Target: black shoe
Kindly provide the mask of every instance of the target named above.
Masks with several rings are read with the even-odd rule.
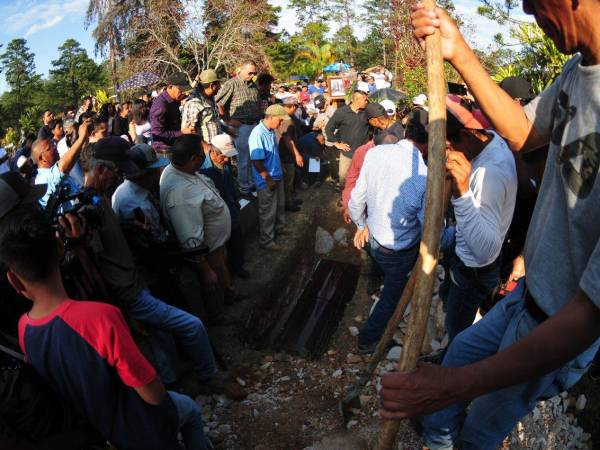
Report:
[[[298,212],[301,210],[300,206],[298,206],[294,204],[290,205],[286,205],[285,207],[285,211],[290,212]]]
[[[303,201],[300,199],[296,199],[293,201],[294,205],[299,206],[303,204]]]
[[[245,193],[243,192],[240,194],[241,198],[245,199],[249,201],[255,200],[257,198],[251,193],[249,192]]]
[[[242,279],[249,279],[251,276],[251,274],[246,270],[242,268],[241,268],[234,271],[233,270],[234,275]]]

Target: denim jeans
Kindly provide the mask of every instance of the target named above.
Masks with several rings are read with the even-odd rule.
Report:
[[[449,336],[449,342],[452,342],[458,333],[472,325],[475,319],[478,309],[483,302],[493,291],[499,283],[500,269],[498,261],[491,267],[476,275],[473,274],[465,275],[462,270],[471,270],[464,265],[460,259],[457,257],[450,270],[449,283],[449,288],[445,303],[446,313],[445,326]]]
[[[196,317],[186,312],[172,306],[154,297],[148,290],[144,289],[139,294],[137,300],[129,305],[129,312],[133,318],[159,332],[157,335],[164,338],[167,332],[174,337],[182,346],[193,364],[196,375],[201,379],[208,379],[218,371],[209,338],[202,322]],[[162,359],[169,357],[169,353],[175,350],[170,346],[162,349],[165,351],[155,355],[159,360],[157,364],[157,369],[162,378],[163,374],[158,368],[170,367],[170,362]],[[168,345],[168,341],[162,340],[163,344]],[[168,379],[167,383],[175,380]]]
[[[423,421],[423,435],[426,445],[432,450],[451,449],[458,446],[463,450],[495,450],[520,419],[534,409],[537,401],[554,396],[574,385],[586,371],[591,362],[600,343],[599,340],[584,352],[561,368],[546,375],[518,385],[496,391],[476,398],[471,403],[468,415],[464,414],[469,403],[458,403],[425,417]],[[461,367],[479,361],[507,348],[519,340],[539,324],[524,307],[525,283],[522,279],[518,286],[504,299],[495,305],[480,321],[458,334],[449,347],[442,364],[445,367]]]
[[[237,174],[239,186],[242,193],[246,193],[250,192],[251,188],[254,184],[252,177],[252,164],[250,158],[250,153],[248,139],[255,125],[248,125],[242,124],[238,129],[238,136],[234,139],[235,147],[238,152],[237,161]]]
[[[181,432],[186,450],[208,450],[207,442],[204,434],[203,427],[202,417],[200,408],[196,402],[191,398],[173,391],[167,391],[177,411],[179,419],[179,431]]]
[[[383,272],[384,276],[383,286],[378,303],[362,329],[358,337],[358,341],[359,345],[364,346],[370,345],[378,341],[381,337],[389,320],[392,315],[401,296],[417,258],[419,245],[416,245],[411,248],[406,250],[394,251],[386,249],[380,246],[375,239],[370,238],[370,253]]]

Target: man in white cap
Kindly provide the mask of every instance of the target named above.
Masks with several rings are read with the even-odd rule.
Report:
[[[221,80],[213,69],[208,69],[201,72],[198,78],[198,83],[191,97],[183,106],[181,129],[190,128],[195,129],[197,134],[201,135],[205,144],[205,150],[208,150],[208,145],[215,136],[221,133],[221,127],[218,110],[214,99],[220,88],[221,84]]]
[[[414,107],[422,108],[426,110],[429,110],[426,106],[427,102],[427,96],[424,94],[420,94],[413,98],[412,103]]]
[[[386,99],[380,102],[380,103],[384,108],[385,109],[387,114],[389,118],[394,118],[394,117],[396,113],[396,106],[394,102],[390,100]]]
[[[222,132],[211,139],[209,152],[199,172],[212,180],[220,195],[225,202],[229,210],[231,218],[231,235],[227,245],[227,254],[229,266],[232,273],[242,278],[249,278],[249,273],[243,268],[244,260],[244,238],[240,220],[240,206],[238,200],[240,196],[232,173],[230,159],[238,155],[231,136]]]

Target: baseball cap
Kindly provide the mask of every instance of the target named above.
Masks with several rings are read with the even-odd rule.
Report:
[[[299,102],[295,96],[288,96],[284,98],[282,102],[283,105],[298,105]]]
[[[427,96],[424,94],[420,94],[413,98],[412,102],[414,105],[421,106],[425,106],[427,101]]]
[[[46,193],[47,184],[40,184],[30,185],[21,175],[13,171],[9,171],[0,175],[0,218],[3,217],[15,207],[20,204],[35,203]]]
[[[281,104],[273,104],[275,105],[271,105],[266,109],[265,114],[267,116],[273,116],[278,117],[289,118],[288,114],[287,113]]]
[[[374,118],[385,116],[387,115],[387,113],[385,109],[381,104],[377,103],[370,103],[366,105],[365,114],[367,118],[367,120]]]
[[[323,95],[317,95],[313,100],[313,101],[315,108],[320,109],[324,107],[325,103],[325,99]]]
[[[185,73],[181,72],[176,73],[172,74],[167,78],[167,85],[175,85],[180,87],[184,91],[191,90],[192,88],[189,83],[188,77]]]
[[[396,112],[396,106],[393,101],[387,99],[380,101],[380,105],[384,107],[388,116],[393,116]]]
[[[447,115],[447,134],[451,136],[456,134],[461,128],[467,128],[471,129],[482,130],[490,127],[489,123],[481,111],[477,108],[469,109],[461,104],[461,97],[454,95],[448,95],[446,99]]]
[[[218,76],[215,70],[211,69],[207,69],[203,71],[199,75],[198,79],[201,85],[202,84],[208,84],[213,83],[219,81],[223,81]]]
[[[170,163],[168,159],[162,156],[158,156],[153,148],[147,144],[137,144],[126,151],[126,156],[139,168],[136,174],[140,174],[140,168],[142,171],[150,169],[160,168],[164,167]],[[126,173],[127,176],[137,175],[133,172],[132,174]]]
[[[212,138],[210,143],[224,155],[230,158],[238,155],[238,151],[236,149],[234,145],[233,140],[230,135],[224,133],[217,135]]]
[[[499,85],[506,92],[514,99],[519,99],[528,100],[534,97],[531,84],[525,79],[521,77],[511,76],[513,77],[507,77],[502,80]]]
[[[115,136],[108,136],[110,137],[103,138],[94,144],[94,158],[98,160],[103,160],[115,163],[120,170],[125,174],[129,176],[139,174],[141,169],[134,163],[132,162],[128,153],[130,149],[129,143],[121,137]]]

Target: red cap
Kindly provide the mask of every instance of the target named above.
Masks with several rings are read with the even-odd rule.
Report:
[[[491,128],[491,125],[480,109],[476,108],[470,110],[461,105],[461,97],[456,95],[448,95],[446,99],[446,104],[448,112],[465,128],[482,130],[483,129]]]

